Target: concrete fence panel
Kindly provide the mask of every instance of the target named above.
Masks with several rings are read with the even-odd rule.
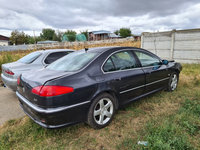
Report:
[[[185,63],[200,63],[200,29],[191,29],[189,30],[174,30],[166,32],[146,33],[142,33],[142,38],[141,44],[142,48],[146,49],[156,54],[162,58],[165,59],[173,59],[180,62]]]

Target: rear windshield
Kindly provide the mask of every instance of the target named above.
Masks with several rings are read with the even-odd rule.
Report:
[[[99,53],[89,52],[91,53],[87,52],[73,52],[75,53],[71,53],[54,62],[47,67],[47,68],[51,70],[62,71],[72,72],[77,71],[81,69],[94,59],[97,55]]]
[[[29,64],[36,60],[41,54],[41,52],[33,52],[25,56],[18,60],[19,62]]]

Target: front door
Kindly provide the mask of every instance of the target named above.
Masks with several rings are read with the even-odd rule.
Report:
[[[170,73],[166,65],[164,65],[160,59],[155,55],[147,52],[146,52],[137,51],[135,52],[137,56],[141,63],[143,69],[145,73],[146,84],[145,93],[152,92],[150,91],[155,91],[167,86],[169,79]]]
[[[110,57],[105,63],[103,67],[104,75],[106,80],[107,79],[110,87],[111,86],[118,94],[119,98],[121,104],[124,104],[132,100],[136,97],[142,94],[143,94],[144,90],[145,80],[145,76],[144,72],[138,63],[134,56],[133,52],[130,50],[125,50],[114,53],[113,55],[110,56]]]

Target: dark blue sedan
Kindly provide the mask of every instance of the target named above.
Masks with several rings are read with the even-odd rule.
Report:
[[[111,121],[117,109],[121,106],[129,103],[135,100],[164,89],[170,91],[174,91],[177,87],[180,72],[182,68],[180,64],[173,61],[161,60],[159,57],[148,51],[143,49],[131,47],[103,47],[101,48],[94,48],[82,50],[72,53],[56,61],[43,69],[22,74],[18,80],[17,94],[21,106],[26,114],[37,123],[42,126],[48,128],[55,128],[82,122],[87,122],[92,127],[96,129],[102,128],[108,125]]]

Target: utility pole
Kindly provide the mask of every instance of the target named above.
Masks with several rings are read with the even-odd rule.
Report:
[[[35,31],[33,29],[34,39],[34,44],[36,44]]]

